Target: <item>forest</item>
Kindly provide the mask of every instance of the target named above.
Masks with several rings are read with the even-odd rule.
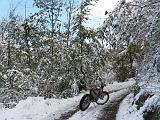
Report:
[[[134,0],[131,2],[126,2],[125,0],[119,1],[116,7],[113,11],[102,11],[106,16],[106,18],[102,24],[102,25],[96,28],[86,27],[86,22],[88,21],[91,10],[89,6],[95,5],[99,0],[85,0],[78,2],[75,0],[52,0],[34,0],[34,5],[38,11],[23,18],[16,13],[16,8],[10,9],[8,18],[0,19],[0,99],[0,103],[2,103],[8,108],[14,108],[20,100],[24,100],[28,97],[33,97],[56,98],[65,98],[72,97],[79,94],[82,90],[86,90],[86,86],[87,86],[94,82],[100,77],[108,84],[115,82],[113,81],[122,82],[130,80],[130,78],[135,78],[136,84],[132,90],[137,94],[143,89],[149,89],[153,95],[156,88],[159,90],[160,80],[160,0]],[[155,85],[154,90],[147,88],[148,86],[152,86]]]

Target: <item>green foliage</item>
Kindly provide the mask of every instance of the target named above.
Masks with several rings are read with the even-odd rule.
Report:
[[[140,10],[137,11],[138,17],[132,13],[134,6],[131,6],[131,3],[124,3],[119,6],[113,11],[107,14],[108,16],[103,27],[96,29],[86,28],[84,24],[88,19],[90,12],[89,5],[94,5],[92,4],[98,0],[83,0],[73,18],[73,15],[75,8],[74,4],[70,0],[66,2],[57,0],[35,0],[35,6],[39,7],[39,12],[33,14],[23,21],[11,11],[9,20],[3,20],[0,24],[0,34],[5,42],[2,46],[0,42],[0,87],[4,88],[4,94],[11,95],[9,92],[15,93],[17,100],[25,98],[28,96],[48,96],[53,97],[54,95],[63,97],[72,96],[72,85],[77,84],[80,90],[84,88],[99,76],[103,76],[104,74],[114,72],[115,76],[118,81],[124,81],[128,78],[135,77],[138,69],[135,65],[140,66],[145,54],[151,46],[143,34],[149,30],[149,25],[147,19],[146,14],[142,15]],[[64,7],[68,16],[68,21],[63,25],[61,14],[64,14]],[[17,71],[24,76],[17,78],[15,75],[12,80],[10,75],[11,71]],[[158,39],[159,31],[159,26],[153,31],[152,35],[155,35]],[[4,76],[8,76],[5,81]],[[20,84],[22,88],[18,88]],[[158,26],[158,23],[154,24]],[[7,66],[9,62],[9,68]]]
[[[121,81],[125,81],[126,79],[131,78],[136,76],[136,71],[138,68],[133,64],[139,65],[141,64],[144,58],[144,56],[148,48],[149,47],[147,42],[145,41],[144,40],[144,45],[142,45],[142,43],[138,41],[135,42],[131,44],[123,51],[117,54],[117,57],[116,55],[114,63],[114,67],[116,74],[117,80]]]

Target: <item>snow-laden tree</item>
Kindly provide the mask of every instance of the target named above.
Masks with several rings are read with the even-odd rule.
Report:
[[[128,73],[136,66],[136,73],[134,76],[137,82],[139,87],[135,88],[134,99],[131,106],[136,106],[137,111],[142,111],[142,114],[146,113],[148,116],[148,112],[153,113],[157,110],[157,106],[160,105],[159,101],[160,97],[159,98],[160,74],[159,70],[160,56],[160,36],[159,38],[160,30],[160,16],[159,18],[160,10],[160,1],[154,0],[142,0],[140,1],[136,0],[128,3],[126,2],[119,3],[119,4],[113,12],[108,14],[107,20],[105,21],[103,29],[104,30],[103,37],[105,37],[107,41],[110,45],[112,51],[116,52],[116,59],[112,63],[119,62],[116,66],[118,69],[121,65],[120,70],[125,67],[129,67],[131,69],[127,69]],[[150,99],[154,99],[152,103],[146,102]],[[121,76],[124,74],[118,74]],[[117,72],[122,73],[121,71]],[[156,99],[153,98],[156,97]]]
[[[107,18],[104,22],[104,26],[101,28],[100,33],[100,37],[105,40],[112,54],[113,58],[111,61],[113,60],[114,62],[113,66],[116,73],[117,78],[122,81],[128,78],[136,76],[138,71],[144,57],[144,55],[147,51],[149,47],[150,41],[148,41],[148,34],[152,33],[151,31],[153,24],[157,19],[156,17],[158,13],[158,6],[155,5],[159,3],[154,1],[147,2],[149,1],[138,1],[134,0],[136,1],[130,2],[120,1],[116,8],[111,12],[107,14]],[[124,71],[128,71],[127,73]]]

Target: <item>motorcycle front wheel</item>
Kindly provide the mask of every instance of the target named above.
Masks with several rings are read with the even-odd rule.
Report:
[[[103,105],[109,100],[109,96],[108,92],[104,91],[101,91],[103,92],[99,94],[101,95],[99,95],[97,101],[95,102],[99,105]]]

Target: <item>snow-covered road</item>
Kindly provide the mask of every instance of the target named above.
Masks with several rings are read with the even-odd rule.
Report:
[[[78,120],[80,118],[82,120],[96,120],[102,118],[103,116],[102,117],[103,109],[106,107],[111,105],[109,104],[114,104],[114,100],[115,101],[124,96],[128,93],[128,90],[126,89],[122,89],[124,90],[121,90],[117,92],[112,93],[110,94],[110,98],[108,102],[104,105],[100,106],[101,105],[91,104],[90,107],[85,111],[79,111],[70,118],[67,120]]]
[[[91,104],[87,110],[83,112],[78,109],[77,107],[81,98],[84,94],[81,94],[75,97],[66,99],[47,99],[45,100],[41,97],[30,97],[25,100],[20,101],[15,108],[11,109],[6,109],[2,107],[0,109],[0,120],[60,120],[64,114],[64,118],[64,119],[75,120],[81,119],[82,120],[95,120],[100,117],[101,114],[103,109],[114,101],[114,100],[119,98],[126,94],[128,91],[129,90],[125,88],[128,88],[134,84],[136,82],[134,81],[130,81],[128,82],[120,83],[116,83],[106,86],[105,90],[110,91],[112,91],[113,93],[110,94],[110,98],[108,102],[104,105],[100,106],[95,104],[96,105]],[[68,118],[66,117],[65,116],[68,112],[69,113]],[[118,91],[117,92],[113,92],[114,91]]]

